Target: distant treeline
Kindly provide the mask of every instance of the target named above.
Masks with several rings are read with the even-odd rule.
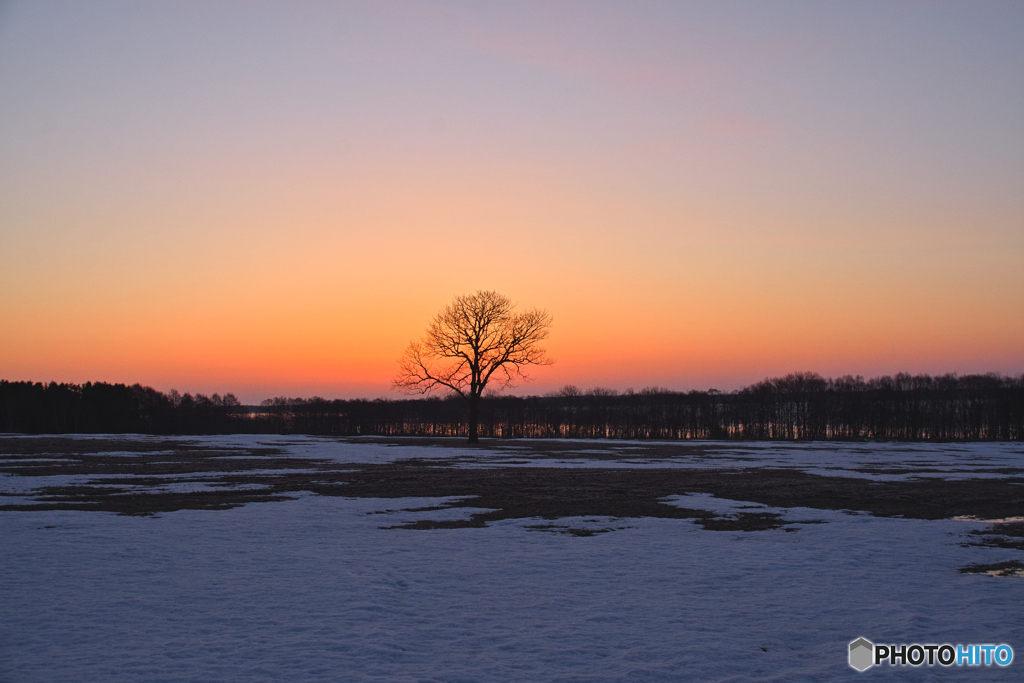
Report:
[[[823,378],[814,373],[800,373],[763,381],[734,392],[703,391],[677,392],[655,387],[636,392],[595,389],[584,392],[571,385],[546,396],[493,396],[482,399],[480,433],[481,437],[523,438],[704,439],[793,440],[1021,440],[1024,436],[1024,378],[993,375],[895,375],[866,380],[860,377]],[[140,385],[89,383],[83,385],[0,381],[0,431],[32,433],[142,433],[155,434],[294,433],[327,435],[466,436],[466,407],[462,399],[337,400],[278,397],[264,401],[260,406],[242,406],[232,394],[209,396],[160,392]]]
[[[99,383],[69,384],[0,381],[0,431],[20,433],[131,433],[154,434],[199,434],[249,432],[246,422],[238,419],[241,414],[239,400],[232,394],[207,396],[200,394],[194,397],[187,393],[182,395],[173,390],[166,394],[147,386]]]

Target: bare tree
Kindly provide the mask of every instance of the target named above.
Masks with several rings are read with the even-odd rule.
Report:
[[[435,316],[421,341],[411,343],[400,361],[400,369],[392,384],[404,392],[425,394],[437,389],[459,395],[467,401],[469,409],[469,443],[478,443],[479,401],[487,386],[500,389],[515,386],[516,380],[529,380],[523,372],[524,366],[552,364],[539,344],[547,337],[553,320],[545,310],[532,309],[519,313],[509,298],[492,291],[478,291],[472,295],[458,296]]]

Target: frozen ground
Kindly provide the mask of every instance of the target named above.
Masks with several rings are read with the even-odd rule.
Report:
[[[757,468],[796,468],[806,471],[895,480],[914,477],[938,476],[943,478],[1004,476],[1006,468],[1024,469],[1024,444],[1017,442],[946,443],[855,442],[724,442],[720,441],[634,442],[615,440],[511,440],[496,442],[494,447],[476,448],[466,447],[462,438],[442,439],[379,438],[345,439],[297,435],[239,435],[173,437],[173,441],[226,449],[275,448],[287,457],[325,459],[341,463],[382,464],[413,458],[451,461],[463,467],[499,466],[624,467]],[[89,441],[128,438],[133,441],[161,444],[169,439],[145,435],[74,435],[75,440]],[[35,438],[9,435],[5,438],[31,440]],[[108,455],[117,455],[118,451],[104,451]]]
[[[448,443],[445,447],[420,447],[413,456],[401,439],[363,439],[357,449],[337,449],[333,440],[310,436],[248,435],[203,437],[203,442],[228,447],[274,446],[292,455],[305,458],[328,458],[339,462],[388,463],[412,457],[451,460],[464,467],[495,466],[595,467],[794,468],[809,472],[890,480],[899,480],[914,477],[971,478],[1006,475],[998,470],[1009,468],[1024,469],[1024,444],[1013,442],[957,443],[926,444],[889,442],[875,443],[809,442],[804,443],[687,441],[683,442],[628,442],[613,440],[537,440],[503,441],[499,447],[487,450],[463,447],[464,439],[435,439],[433,443]]]
[[[0,510],[0,681],[544,681],[831,680],[881,676],[903,680],[1020,680],[1024,657],[1024,579],[960,573],[958,567],[1022,558],[1019,548],[970,546],[980,522],[881,517],[819,508],[784,508],[684,491],[660,499],[671,506],[707,511],[726,519],[746,514],[779,513],[789,526],[751,531],[717,530],[686,518],[596,516],[498,519],[476,528],[386,528],[424,521],[461,521],[481,511],[450,498],[317,495],[296,491],[288,500],[250,503],[229,509],[182,509],[143,517],[72,509]],[[322,459],[340,465],[381,467],[412,460],[441,467],[799,468],[846,478],[970,477],[972,472],[1019,481],[1024,449],[1018,444],[792,446],[715,444],[673,455],[639,444],[576,442],[574,452],[534,447],[487,450],[387,442],[357,443],[302,437],[206,437],[188,440],[194,445],[241,449],[272,446],[294,461],[295,471]],[[847,665],[847,644],[861,635],[878,643],[1009,643],[1019,658],[1010,667],[874,668],[860,675]],[[9,501],[32,502],[39,486],[87,483],[95,474],[20,473],[0,479]],[[161,485],[148,482],[120,495],[145,495]],[[172,488],[189,484],[181,475],[162,474]],[[20,461],[48,462],[41,452]],[[267,469],[252,468],[245,474],[260,477]],[[219,482],[219,470],[201,473]]]

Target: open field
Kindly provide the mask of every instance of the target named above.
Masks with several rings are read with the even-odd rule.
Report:
[[[858,637],[893,643],[1007,643],[1022,652],[1024,581],[1019,577],[1024,539],[1024,446],[1018,443],[943,444],[504,441],[468,448],[461,441],[254,436],[166,438],[112,435],[96,437],[0,437],[0,681],[400,680],[405,681],[829,680],[860,675],[846,665],[846,644]],[[907,667],[884,672],[902,679],[1019,680],[1020,661],[1006,667]]]

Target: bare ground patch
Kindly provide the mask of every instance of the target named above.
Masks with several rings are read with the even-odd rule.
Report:
[[[986,574],[998,577],[1024,577],[1024,563],[1016,560],[1011,560],[1003,562],[991,564],[973,564],[960,568],[960,572],[966,574]]]
[[[800,528],[793,525],[817,521],[793,521],[771,511],[719,515],[706,510],[682,508],[662,501],[668,496],[705,492],[726,499],[753,502],[772,507],[862,511],[878,516],[939,519],[962,515],[991,519],[1024,516],[1024,479],[1012,476],[996,479],[881,481],[812,474],[793,469],[769,468],[720,469],[491,466],[462,467],[466,458],[412,459],[383,464],[346,463],[288,456],[273,448],[212,448],[174,440],[40,438],[0,439],[0,473],[40,478],[41,487],[12,495],[31,500],[0,504],[0,511],[56,509],[105,511],[131,515],[150,515],[182,509],[224,509],[255,502],[282,501],[305,492],[329,496],[391,498],[444,497],[453,499],[440,509],[471,506],[479,510],[465,520],[423,520],[402,526],[411,529],[478,527],[502,519],[597,517],[621,519],[648,517],[691,519],[708,529],[738,531]],[[611,458],[623,459],[622,445],[554,441],[539,443],[502,442],[488,447],[540,450],[560,454],[598,450]],[[45,485],[45,476],[77,475],[80,481],[63,485]],[[466,446],[459,442],[409,439],[402,445]],[[678,454],[678,444],[655,444],[655,452]],[[171,486],[196,485],[196,491],[167,490]]]

